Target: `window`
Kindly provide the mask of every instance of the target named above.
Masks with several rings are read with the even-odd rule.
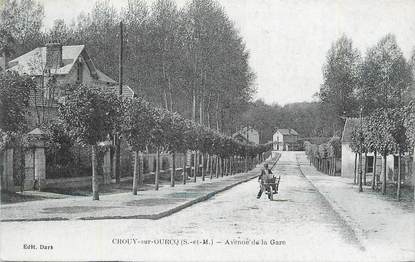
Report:
[[[372,156],[367,156],[367,173],[372,173],[374,169],[374,165],[373,167],[374,161],[374,157]]]

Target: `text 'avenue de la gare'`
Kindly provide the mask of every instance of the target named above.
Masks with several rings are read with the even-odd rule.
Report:
[[[171,245],[175,246],[196,245],[212,245],[216,244],[223,245],[233,245],[231,246],[240,245],[272,245],[279,246],[286,245],[286,240],[266,239],[229,239],[225,240],[201,239],[149,239],[127,238],[112,238],[112,244],[117,245],[164,245],[168,246]]]

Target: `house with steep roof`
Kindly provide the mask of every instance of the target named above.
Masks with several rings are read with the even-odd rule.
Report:
[[[298,142],[299,138],[299,134],[293,129],[289,128],[285,129],[277,129],[273,136],[273,150],[276,151],[287,151],[298,150],[299,146],[301,146]]]
[[[257,145],[259,144],[259,132],[255,129],[253,127],[247,126],[248,127],[244,127],[238,131],[233,134],[232,137],[237,139],[244,143],[246,142]]]
[[[33,76],[37,84],[36,90],[32,90],[30,96],[30,103],[32,119],[31,124],[35,125],[36,119],[45,115],[52,116],[56,114],[59,101],[66,95],[70,93],[74,84],[84,84],[87,86],[97,86],[114,92],[114,94],[118,94],[119,90],[119,84],[101,71],[95,66],[84,45],[79,45],[63,46],[58,43],[49,43],[43,47],[39,47],[10,61],[5,64],[7,71],[15,71],[19,74],[23,74]],[[123,97],[132,97],[135,95],[132,89],[124,84],[122,88]]]

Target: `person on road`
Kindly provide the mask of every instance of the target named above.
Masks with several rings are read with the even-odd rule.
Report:
[[[258,193],[257,198],[258,200],[262,195],[262,194],[266,189],[266,184],[269,183],[275,183],[271,186],[273,187],[268,189],[271,190],[271,188],[274,192],[272,193],[276,193],[275,178],[275,177],[272,172],[269,168],[267,163],[266,162],[261,170],[261,174],[258,179],[258,181],[260,184],[260,189]],[[268,198],[270,198],[270,195],[268,195]]]

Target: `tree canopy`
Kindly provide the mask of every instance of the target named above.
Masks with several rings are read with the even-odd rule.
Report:
[[[407,102],[409,89],[412,83],[413,76],[409,65],[403,55],[397,43],[394,35],[389,34],[384,37],[373,47],[368,50],[364,61],[362,65],[361,74],[361,84],[358,93],[358,98],[366,113],[378,108],[389,108],[398,107]]]
[[[103,92],[100,88],[89,86],[79,85],[71,94],[66,97],[64,102],[59,107],[59,116],[68,132],[74,139],[83,144],[90,145],[95,145],[99,142],[105,140],[119,128],[122,114],[122,103],[118,97],[111,92]]]
[[[337,116],[351,116],[355,114],[356,106],[356,98],[354,95],[359,83],[359,77],[360,53],[352,44],[352,40],[343,35],[332,46],[328,51],[326,63],[323,68],[323,83],[320,89],[319,95],[322,102],[327,108],[328,110],[332,110]]]
[[[27,122],[26,116],[28,109],[30,96],[29,95],[31,90],[35,84],[31,78],[27,76],[21,76],[14,72],[4,72],[0,74],[0,128],[6,132],[26,132]]]

